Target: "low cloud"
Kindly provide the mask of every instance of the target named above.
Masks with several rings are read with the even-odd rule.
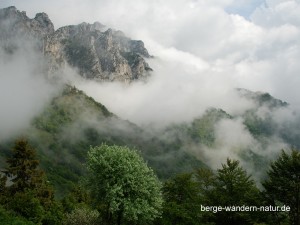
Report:
[[[154,70],[152,75],[147,82],[134,82],[130,85],[118,83],[101,83],[71,78],[71,82],[101,103],[118,116],[143,126],[163,127],[173,123],[188,122],[202,115],[206,109],[212,107],[221,108],[232,115],[241,115],[247,110],[254,107],[255,103],[239,96],[234,89],[241,88],[265,92],[290,103],[292,107],[284,111],[270,112],[280,127],[297,118],[293,112],[300,110],[299,89],[300,79],[299,75],[300,67],[298,60],[300,56],[300,2],[295,0],[242,1],[246,6],[241,5],[241,1],[234,0],[218,1],[186,0],[160,0],[148,1],[114,0],[62,1],[54,0],[50,2],[33,0],[26,1],[12,0],[4,3],[14,5],[21,10],[26,10],[32,18],[35,13],[42,11],[47,12],[57,28],[63,25],[99,21],[109,27],[122,30],[131,38],[144,40],[147,50],[156,57],[147,61]],[[1,110],[2,128],[8,131],[13,127],[13,131],[18,129],[10,124],[26,124],[31,117],[42,108],[44,100],[48,98],[47,90],[52,90],[44,80],[33,78],[31,74],[32,68],[22,53],[19,57],[15,56],[11,62],[2,60],[0,70],[3,75],[0,79],[1,101],[5,110]],[[223,120],[215,126],[216,136],[216,146],[209,148],[201,146],[189,146],[191,151],[205,156],[209,164],[214,168],[219,168],[221,163],[228,157],[239,159],[248,170],[259,174],[254,165],[241,157],[241,148],[251,149],[243,154],[256,154],[270,160],[274,158],[281,149],[288,147],[282,140],[275,135],[266,140],[264,145],[253,138],[243,123],[242,119],[235,120]],[[267,113],[261,108],[259,112],[262,117]],[[17,74],[13,79],[8,74]],[[73,75],[74,71],[70,70],[67,74]],[[246,7],[248,12],[242,11]],[[17,102],[13,106],[10,102]]]
[[[213,147],[202,146],[196,151],[194,148],[194,154],[205,161],[211,168],[216,169],[220,168],[227,158],[238,160],[242,166],[249,172],[258,183],[266,174],[265,172],[268,168],[269,163],[277,158],[282,149],[287,149],[290,147],[284,141],[275,135],[262,140],[258,140],[254,138],[244,124],[243,120],[240,118],[233,120],[225,119],[218,122],[215,127],[215,143]]]
[[[45,78],[45,74],[41,73],[41,69],[43,64],[42,55],[34,51],[31,44],[26,45],[25,41],[22,44],[22,48],[18,48],[13,54],[6,52],[2,46],[0,46],[0,128],[0,140],[2,140],[21,133],[25,129],[29,126],[32,118],[40,113],[54,95],[58,88]]]
[[[76,86],[83,90],[89,95],[93,96],[96,100],[104,104],[108,109],[124,119],[127,119],[142,126],[153,125],[162,127],[174,123],[188,122],[197,117],[202,115],[207,109],[212,107],[221,108],[232,114],[238,114],[253,106],[253,102],[246,99],[242,99],[234,89],[230,80],[220,78],[217,71],[212,71],[208,65],[197,59],[192,56],[185,56],[191,59],[187,61],[180,61],[181,56],[187,53],[177,52],[173,49],[169,49],[162,53],[166,59],[154,59],[149,62],[154,70],[152,75],[147,82],[134,82],[130,85],[117,83],[105,83],[101,84],[96,82],[83,80],[75,82]]]
[[[16,5],[19,9],[27,11],[28,15],[33,17],[35,13],[42,11],[47,12],[57,28],[64,25],[98,21],[110,27],[123,30],[127,35],[135,39],[142,39],[151,54],[163,60],[170,60],[166,54],[172,55],[175,68],[178,61],[193,62],[201,62],[212,71],[217,71],[219,84],[225,81],[224,86],[246,88],[251,90],[269,92],[276,97],[289,102],[297,108],[300,108],[298,83],[300,79],[298,75],[299,67],[297,60],[300,55],[300,29],[299,16],[300,2],[295,0],[259,0],[251,1],[247,0],[239,1],[235,0],[217,1],[185,0],[159,0],[149,1],[143,0],[139,1],[127,0],[73,1],[67,0],[62,1],[54,0],[50,2],[31,0],[25,2],[20,0],[2,1],[0,6]],[[195,74],[209,79],[212,73],[203,69],[199,72],[196,67]],[[163,76],[161,71],[156,70],[157,76]],[[169,79],[175,79],[177,76],[169,76]],[[243,13],[247,8],[247,16]]]

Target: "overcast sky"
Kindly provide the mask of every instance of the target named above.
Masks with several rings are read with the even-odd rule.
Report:
[[[14,5],[21,11],[26,11],[28,16],[32,17],[39,12],[46,12],[57,28],[64,25],[98,21],[110,27],[122,30],[130,37],[143,40],[150,53],[157,58],[149,62],[155,71],[148,85],[138,84],[133,85],[129,88],[118,84],[106,85],[99,87],[95,84],[82,85],[83,89],[117,114],[122,114],[127,119],[140,123],[145,118],[138,118],[137,114],[148,116],[150,120],[157,120],[153,112],[161,112],[159,116],[163,121],[171,118],[168,109],[178,114],[176,118],[188,115],[192,117],[200,113],[205,107],[214,106],[220,107],[230,111],[237,111],[248,107],[247,102],[238,102],[231,90],[236,87],[245,88],[255,91],[268,92],[274,96],[290,103],[296,108],[300,108],[300,73],[300,0],[147,0],[42,0],[0,0],[0,8]],[[191,109],[197,106],[199,110]],[[152,110],[146,107],[150,105]]]

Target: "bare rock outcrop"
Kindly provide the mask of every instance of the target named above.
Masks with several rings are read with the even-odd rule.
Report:
[[[101,81],[113,81],[130,82],[134,80],[146,79],[152,70],[145,59],[152,57],[149,54],[142,41],[132,40],[124,35],[122,31],[115,31],[107,28],[97,21],[93,24],[83,23],[76,25],[65,26],[55,30],[53,24],[46,13],[39,13],[32,19],[28,18],[25,12],[21,12],[12,6],[4,9],[0,9],[0,26],[1,30],[0,39],[1,43],[10,42],[4,46],[11,45],[11,39],[29,39],[35,41],[37,49],[43,52],[48,61],[48,70],[51,72],[56,71],[68,64],[76,68],[81,76],[87,79],[93,79]]]

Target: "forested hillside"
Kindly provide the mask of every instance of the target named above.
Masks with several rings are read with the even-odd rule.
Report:
[[[0,10],[0,78],[3,83],[1,92],[0,143],[0,224],[78,225],[93,224],[129,224],[234,225],[300,224],[300,153],[300,116],[290,104],[267,93],[238,88],[228,91],[228,104],[224,104],[222,95],[219,100],[214,97],[214,82],[207,97],[199,89],[193,94],[203,101],[193,101],[180,95],[185,92],[184,75],[176,90],[178,94],[159,83],[158,88],[154,88],[150,99],[140,94],[148,87],[153,88],[153,80],[166,79],[154,73],[161,63],[159,57],[151,56],[142,41],[129,39],[123,32],[111,29],[98,22],[64,26],[55,30],[52,22],[46,13],[39,13],[32,19],[13,6]],[[97,96],[99,89],[111,88],[103,98],[111,100],[120,110],[116,112],[102,102],[101,98],[93,98],[78,87],[91,87],[91,94]],[[145,119],[144,123],[133,122],[152,114],[158,118],[162,115],[172,118],[167,122],[159,120],[154,122]],[[137,100],[143,103],[135,108],[127,108],[121,103],[124,99],[130,103]],[[134,120],[123,119],[128,115],[117,112],[131,111],[140,119]],[[171,95],[168,102],[156,94],[165,89],[167,95]],[[132,93],[124,98],[116,98],[113,92]],[[190,104],[182,103],[179,108],[172,107],[183,99]],[[156,102],[164,108],[166,112],[159,111]],[[172,69],[174,76],[181,72]],[[187,113],[180,115],[176,110]],[[248,210],[244,207],[255,207]]]

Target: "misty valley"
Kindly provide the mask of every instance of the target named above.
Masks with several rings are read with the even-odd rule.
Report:
[[[58,225],[112,224],[203,225],[250,225],[285,224],[300,225],[300,115],[296,108],[290,103],[273,96],[263,90],[257,91],[247,89],[242,86],[225,88],[218,95],[212,92],[219,86],[210,86],[212,81],[193,80],[185,86],[181,73],[188,73],[194,65],[184,69],[178,61],[173,64],[159,56],[153,55],[143,41],[130,39],[121,31],[112,29],[98,22],[64,26],[56,29],[46,13],[39,13],[32,19],[23,12],[12,6],[0,10],[0,94],[0,224],[29,225],[33,224]],[[270,212],[257,210],[259,207],[270,207]],[[233,207],[241,210],[226,211],[224,207]],[[202,89],[189,84],[200,82]],[[248,205],[256,211],[245,210]],[[174,73],[171,79],[165,75]]]

